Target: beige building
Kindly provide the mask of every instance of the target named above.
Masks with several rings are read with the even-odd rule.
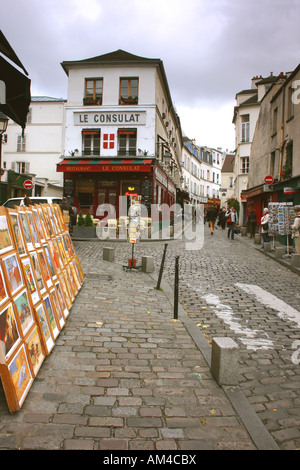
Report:
[[[234,196],[234,160],[235,158],[233,154],[227,154],[224,161],[221,172],[221,187],[220,191],[221,197],[221,208],[226,208],[226,201]]]

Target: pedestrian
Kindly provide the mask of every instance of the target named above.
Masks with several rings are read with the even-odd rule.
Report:
[[[225,213],[225,218],[227,219],[228,227],[228,232],[227,236],[229,239],[231,234],[232,241],[234,238],[234,234],[235,226],[237,222],[237,214],[233,206]]]
[[[248,216],[247,220],[246,225],[248,225],[250,236],[250,238],[254,238],[256,229],[257,222],[256,218],[256,214],[254,210],[251,210],[249,215]]]
[[[262,247],[263,249],[265,243],[269,242],[268,231],[269,216],[269,212],[268,208],[264,208],[263,212],[263,216],[261,218],[261,232],[263,240]]]
[[[31,200],[28,196],[25,196],[23,200],[24,205],[27,207],[32,206],[33,204]]]
[[[219,214],[218,226],[221,226],[222,229],[225,230],[226,222],[225,214],[225,210],[226,209],[222,208]]]
[[[295,218],[294,223],[292,226],[292,237],[294,241],[295,245],[296,254],[300,254],[300,206],[296,206],[294,209],[295,213]]]
[[[63,196],[62,200],[59,205],[63,214],[64,214],[64,211],[68,212],[68,217],[69,221],[66,220],[66,222],[69,226],[69,229],[71,233],[73,225],[75,225],[76,221],[76,216],[72,207],[67,201],[67,198]]]
[[[213,206],[212,208],[212,206],[207,209],[206,219],[209,223],[211,234],[212,236],[214,233],[214,227],[217,216],[217,208]]]

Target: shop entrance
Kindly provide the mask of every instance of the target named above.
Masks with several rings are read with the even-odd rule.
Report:
[[[96,200],[97,200],[95,211],[97,218],[101,220],[105,217],[110,218],[118,218],[118,213],[119,209],[118,204],[119,186],[117,181],[98,181],[98,192]],[[102,208],[107,210],[105,210],[103,215],[100,215],[99,206],[104,207]],[[113,211],[112,206],[114,209]]]

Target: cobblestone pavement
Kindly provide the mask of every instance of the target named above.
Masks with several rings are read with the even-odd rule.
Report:
[[[174,276],[175,256],[179,256],[180,276],[180,289],[179,298],[181,305],[209,343],[214,336],[230,336],[238,343],[240,350],[240,387],[259,418],[276,442],[280,449],[293,449],[300,448],[300,312],[300,277],[271,259],[255,248],[253,241],[239,235],[233,240],[227,238],[226,232],[218,228],[212,237],[206,225],[204,247],[198,251],[186,251],[184,241],[171,241],[141,242],[136,247],[135,253],[139,263],[142,256],[149,255],[154,257],[156,273],[159,269],[165,243],[168,243],[163,279],[173,286]],[[127,259],[130,255],[129,245],[120,243],[104,242],[97,244],[88,243],[84,246],[77,242],[77,250],[86,256],[99,256],[103,246],[115,246],[116,262],[127,264]]]

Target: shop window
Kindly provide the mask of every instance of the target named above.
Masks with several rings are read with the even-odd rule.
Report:
[[[100,131],[98,130],[84,130],[82,131],[83,151],[83,155],[86,156],[99,156],[100,154]]]
[[[79,208],[91,210],[93,205],[94,191],[94,181],[86,178],[79,178],[76,183],[76,189],[78,201]]]
[[[95,79],[86,79],[85,82],[85,93],[83,103],[85,105],[102,105],[103,82],[103,81],[102,77]]]
[[[128,105],[126,104],[134,105],[138,104],[138,86],[139,82],[138,78],[120,78],[120,89],[119,104],[122,105]]]
[[[119,129],[118,132],[118,156],[136,156],[136,144],[137,140],[136,129]]]

